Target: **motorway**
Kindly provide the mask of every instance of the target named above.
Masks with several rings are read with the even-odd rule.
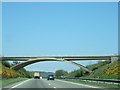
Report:
[[[13,90],[16,88],[27,88],[25,90],[32,88],[49,88],[53,89],[66,88],[97,88],[99,87],[95,87],[87,85],[80,84],[67,81],[59,80],[58,79],[54,80],[39,79],[30,79],[16,83],[15,84],[4,87],[4,88],[8,88],[6,89],[10,88],[8,89],[10,90],[14,89]]]

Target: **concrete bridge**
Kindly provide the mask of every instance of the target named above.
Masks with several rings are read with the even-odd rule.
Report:
[[[16,70],[17,70],[31,64],[42,61],[63,61],[77,66],[81,68],[82,68],[88,72],[92,72],[89,70],[84,66],[80,64],[74,62],[72,61],[85,60],[113,60],[111,59],[115,58],[119,56],[44,56],[34,57],[30,57],[26,56],[28,57],[2,57],[3,62],[4,61],[8,60],[6,61],[15,61],[13,60],[20,61],[25,61],[27,62],[23,62],[16,65],[10,68]]]

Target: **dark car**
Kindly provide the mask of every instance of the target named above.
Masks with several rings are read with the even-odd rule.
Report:
[[[47,80],[54,80],[54,78],[55,80],[54,75],[48,75]]]

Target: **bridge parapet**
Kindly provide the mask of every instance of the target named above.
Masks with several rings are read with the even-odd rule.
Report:
[[[49,59],[52,60],[53,58],[53,60],[57,59],[57,60],[61,59],[62,60],[63,59],[71,61],[74,60],[111,60],[112,58],[110,57],[116,57],[114,56],[41,56],[37,57],[38,56],[34,57],[2,57],[2,60],[10,60],[8,61],[12,60],[23,61],[35,60],[33,59],[38,60],[40,59],[41,60],[45,59],[49,61]]]

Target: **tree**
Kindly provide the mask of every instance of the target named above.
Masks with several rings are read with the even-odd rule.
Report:
[[[75,70],[69,73],[68,77],[71,77],[69,78],[74,77],[82,77],[85,73],[86,72],[82,69],[77,69],[79,70]]]
[[[31,73],[24,68],[22,68],[17,71],[19,73],[24,77],[31,78],[32,77]]]
[[[80,68],[79,70],[77,70],[73,73],[75,73],[75,77],[79,77],[83,76],[83,72]]]
[[[57,70],[55,73],[56,77],[58,77],[58,78],[62,76],[65,76],[69,73],[67,71],[61,70]]]

